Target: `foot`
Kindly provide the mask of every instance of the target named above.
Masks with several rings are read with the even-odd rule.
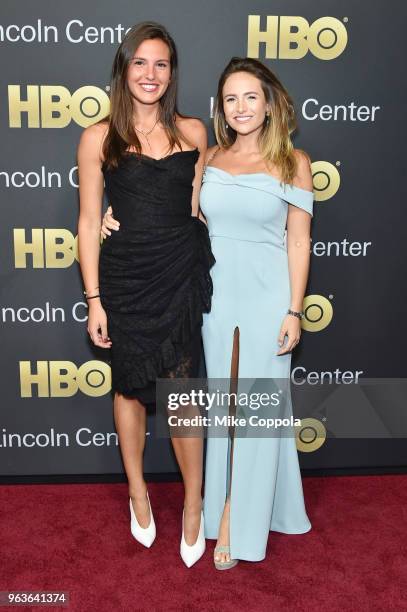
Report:
[[[224,509],[221,520],[219,528],[218,537],[215,548],[219,546],[229,546],[230,544],[229,526],[230,512],[230,498],[225,503]],[[231,561],[231,556],[229,552],[215,552],[214,556],[214,560],[218,563],[227,563]]]
[[[202,504],[202,500],[199,502],[190,503],[186,502],[184,504],[184,534],[185,542],[190,546],[194,545],[197,540],[199,532],[201,516]]]
[[[148,487],[144,486],[137,489],[138,491],[130,492],[130,496],[134,512],[137,520],[140,526],[145,529],[150,525],[151,518],[147,496],[147,488]]]

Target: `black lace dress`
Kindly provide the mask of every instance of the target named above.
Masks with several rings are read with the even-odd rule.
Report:
[[[107,195],[115,218],[120,221],[120,229],[104,240],[101,247],[99,263],[99,289],[102,305],[107,314],[109,335],[112,341],[111,353],[112,389],[147,404],[155,402],[155,377],[197,377],[200,359],[202,314],[210,310],[212,290],[210,270],[215,261],[211,251],[206,225],[191,214],[192,183],[199,150],[188,150],[175,153],[159,160],[134,153],[127,153],[116,168],[102,167]]]

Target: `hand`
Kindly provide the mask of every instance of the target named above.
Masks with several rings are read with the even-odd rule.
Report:
[[[115,219],[114,220],[112,208],[113,207],[109,206],[104,216],[102,221],[101,234],[102,239],[105,239],[106,237],[111,235],[110,229],[117,231],[121,223]]]
[[[287,353],[291,351],[299,342],[301,334],[301,323],[300,319],[292,315],[287,314],[283,321],[278,339],[278,343],[281,348],[279,350],[275,355],[282,355]],[[287,343],[283,348],[284,339],[287,334],[288,338]]]
[[[89,304],[88,313],[88,323],[87,330],[94,345],[103,348],[111,348],[112,342],[108,336],[107,325],[107,318],[106,313],[99,301],[99,303]],[[93,300],[89,301],[93,303]]]

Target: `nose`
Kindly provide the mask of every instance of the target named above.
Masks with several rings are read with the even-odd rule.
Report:
[[[237,100],[237,109],[239,114],[242,114],[244,111],[246,107],[244,98],[241,98]]]
[[[148,63],[146,67],[146,78],[151,81],[153,81],[155,78],[155,68],[153,63]]]

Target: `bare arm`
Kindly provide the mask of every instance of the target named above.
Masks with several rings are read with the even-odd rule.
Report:
[[[195,145],[199,151],[200,155],[195,166],[195,174],[193,182],[193,190],[191,203],[192,209],[192,216],[199,216],[199,198],[207,148],[207,133],[205,125],[199,119],[189,119],[184,121],[181,125],[187,139]]]
[[[85,289],[89,297],[99,294],[99,277],[98,273],[102,203],[104,183],[101,168],[101,146],[103,139],[103,128],[100,124],[84,129],[78,147],[78,160],[80,211],[78,225],[78,245],[80,265]],[[88,331],[95,345],[106,347],[110,346],[107,337],[107,326],[106,315],[101,305],[100,298],[88,299],[89,310],[88,325]]]
[[[219,145],[214,145],[206,150],[203,171],[210,160],[211,160],[215,152],[219,149]],[[207,225],[207,221],[201,209],[199,209],[199,219]]]
[[[308,279],[310,259],[310,236],[311,218],[310,214],[294,205],[289,204],[287,220],[287,247],[291,294],[290,309],[297,312],[302,311],[304,296]],[[298,344],[301,333],[301,324],[300,319],[288,314],[283,321],[278,340],[279,345],[282,346],[285,336],[288,336],[287,344],[278,351],[277,355],[281,355],[291,351]],[[301,152],[297,152],[297,160],[298,164],[297,173],[293,185],[311,192],[313,188],[311,170],[308,156]]]
[[[294,205],[289,205],[287,221],[287,246],[291,293],[291,300],[290,309],[297,311],[301,311],[309,273],[310,253],[310,238],[311,218],[310,214]],[[311,170],[308,157],[301,153],[297,154],[298,163],[297,174],[293,185],[311,192],[313,188]]]

